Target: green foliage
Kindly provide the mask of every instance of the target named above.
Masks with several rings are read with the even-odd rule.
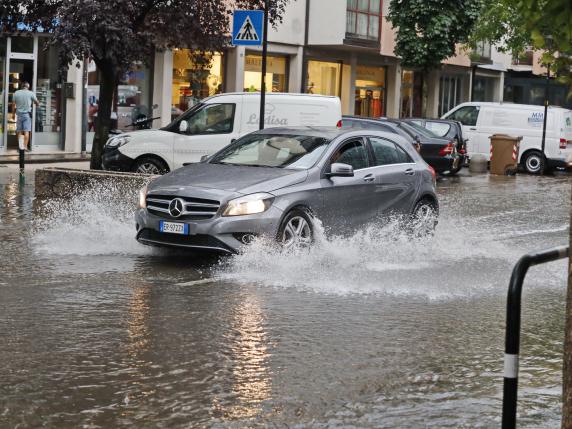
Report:
[[[466,43],[480,11],[481,7],[479,1],[471,0],[391,0],[388,18],[397,31],[396,38],[396,53],[402,60],[403,66],[427,70],[438,67],[443,60],[455,54],[455,47],[457,43]]]

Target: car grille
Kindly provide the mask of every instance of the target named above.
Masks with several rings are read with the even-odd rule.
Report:
[[[148,195],[146,199],[147,206],[147,210],[153,214],[169,219],[186,220],[204,220],[214,218],[220,207],[220,202],[215,200],[202,199],[189,197],[183,197],[163,195]],[[169,212],[169,205],[174,198],[180,198],[185,202],[183,214],[176,218],[172,217]]]
[[[146,229],[141,230],[137,237],[137,239],[147,244],[179,246],[214,251],[219,251],[225,253],[235,253],[235,251],[219,240],[209,235],[183,235],[164,233],[151,229],[146,228]]]

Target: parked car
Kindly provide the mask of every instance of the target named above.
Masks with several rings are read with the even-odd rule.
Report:
[[[437,173],[454,175],[462,168],[462,159],[457,150],[456,143],[451,139],[439,137],[423,127],[399,119],[377,118],[367,118],[351,116],[344,116],[342,120],[342,128],[350,129],[351,128],[376,129],[394,133],[406,138],[411,144],[417,147],[420,154],[425,161],[434,168]]]
[[[537,174],[544,170],[556,168],[566,168],[572,166],[572,111],[557,107],[549,106],[546,132],[545,149],[543,154],[541,146],[544,117],[544,106],[483,102],[461,103],[442,117],[445,119],[457,120],[463,124],[463,133],[468,140],[467,145],[469,157],[475,154],[481,154],[490,160],[490,137],[494,134],[506,134],[517,137],[522,136],[518,161],[525,171],[532,174]]]
[[[131,132],[110,138],[105,146],[102,160],[104,169],[119,171],[132,171],[151,174],[162,174],[177,169],[187,163],[198,162],[204,156],[212,155],[243,135],[259,129],[260,93],[227,93],[210,97],[197,104],[164,128],[157,130],[150,130]],[[304,94],[285,94],[271,93],[266,95],[265,128],[291,126],[304,126],[309,125],[334,127],[341,124],[341,105],[338,97]]]
[[[424,127],[439,137],[445,138],[455,142],[457,147],[457,151],[461,159],[461,165],[465,164],[468,160],[466,146],[466,140],[463,136],[463,129],[462,124],[458,121],[453,120],[437,119],[411,118],[405,118],[404,122],[412,123]]]
[[[421,231],[430,232],[435,228],[438,211],[438,202],[435,190],[435,172],[422,159],[409,142],[397,135],[378,131],[346,131],[333,128],[304,127],[261,130],[241,138],[205,161],[187,166],[158,178],[141,190],[139,208],[135,216],[138,242],[149,245],[181,247],[214,252],[235,253],[261,235],[275,239],[285,247],[310,244],[314,237],[314,216],[321,220],[327,233],[343,234],[392,214],[401,214],[420,223]]]

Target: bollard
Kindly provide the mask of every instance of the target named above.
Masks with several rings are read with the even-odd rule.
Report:
[[[472,156],[471,155],[469,166],[469,171],[473,173],[486,173],[487,171],[487,160],[485,156],[481,154],[476,154]]]
[[[24,177],[25,173],[25,150],[21,149],[19,149],[19,168],[21,181],[22,183],[22,178]]]
[[[522,289],[524,280],[529,268],[533,266],[566,258],[569,254],[569,247],[560,247],[533,254],[528,254],[522,257],[514,267],[510,280],[507,301],[507,313],[504,362],[503,402],[502,415],[502,429],[516,429],[516,421],[517,399],[520,342],[521,308]]]

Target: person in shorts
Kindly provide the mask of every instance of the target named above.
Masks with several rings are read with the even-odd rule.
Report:
[[[29,150],[29,140],[32,127],[32,104],[39,105],[36,95],[30,90],[30,86],[28,82],[22,82],[22,89],[17,90],[14,94],[13,99],[17,117],[17,125],[16,129],[18,138],[19,148],[21,150]]]

